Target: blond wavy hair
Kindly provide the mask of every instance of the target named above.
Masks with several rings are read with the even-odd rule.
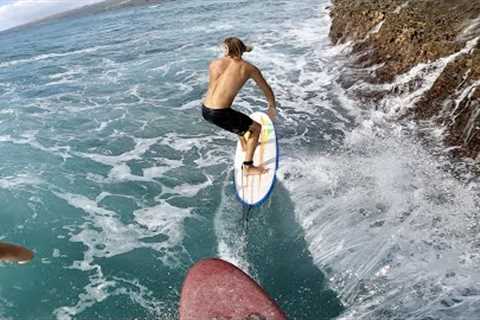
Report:
[[[229,37],[225,39],[223,43],[225,47],[226,51],[226,55],[232,57],[240,57],[242,56],[244,52],[250,52],[253,48],[249,46],[245,45],[243,41],[236,37]]]

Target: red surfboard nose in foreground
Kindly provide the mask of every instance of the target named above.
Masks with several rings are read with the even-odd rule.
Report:
[[[180,320],[255,320],[287,320],[286,316],[278,306],[258,284],[245,273],[233,265],[225,261],[218,259],[206,259],[195,264],[189,271],[183,284],[180,303]]]

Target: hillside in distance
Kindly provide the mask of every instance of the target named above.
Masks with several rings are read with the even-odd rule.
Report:
[[[79,8],[56,14],[47,17],[42,19],[38,20],[25,24],[6,30],[4,31],[14,31],[19,30],[30,27],[35,25],[48,23],[52,21],[67,18],[72,18],[90,15],[93,15],[108,11],[129,7],[147,5],[158,3],[162,2],[164,0],[106,0],[101,2],[89,5],[84,6]]]

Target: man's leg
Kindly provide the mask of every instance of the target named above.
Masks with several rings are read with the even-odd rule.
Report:
[[[243,152],[246,152],[247,145],[247,141],[250,134],[250,133],[248,130],[247,133],[244,134],[244,136],[239,136],[239,138],[241,146]]]
[[[239,138],[241,146],[243,152],[246,152],[247,144],[247,140],[249,139],[250,135],[250,131],[247,131],[243,136],[239,136]],[[258,145],[259,144],[262,142],[258,141]]]
[[[254,153],[258,145],[259,138],[261,131],[261,126],[258,122],[253,122],[249,129],[249,131],[240,139],[244,138],[246,141],[246,148],[245,153],[246,151],[244,162],[244,171],[247,175],[267,173],[268,169],[261,166],[254,166],[252,161],[253,159]]]

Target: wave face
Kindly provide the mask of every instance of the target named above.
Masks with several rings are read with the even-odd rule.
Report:
[[[479,311],[478,189],[476,177],[453,178],[446,168],[464,166],[431,153],[442,145],[424,144],[416,138],[419,130],[434,138],[439,129],[397,121],[397,115],[411,104],[416,94],[389,95],[376,106],[367,105],[356,93],[380,90],[403,92],[355,81],[358,71],[349,65],[349,45],[332,46],[327,36],[330,26],[327,1],[165,1],[158,5],[123,9],[74,19],[65,19],[32,29],[0,35],[0,157],[1,239],[34,248],[37,258],[27,267],[1,266],[0,309],[1,319],[175,319],[181,283],[188,267],[201,258],[217,255],[238,265],[255,277],[273,296],[292,319],[474,319]],[[277,127],[281,151],[279,179],[269,204],[252,212],[247,233],[242,224],[243,209],[234,196],[232,169],[236,138],[213,127],[201,119],[199,106],[207,84],[208,61],[221,55],[221,39],[235,34],[256,48],[244,57],[261,68],[276,94],[280,111]],[[442,61],[418,68],[391,85],[400,88],[414,78],[420,95],[434,81]],[[250,82],[235,101],[235,108],[249,113],[266,107],[262,95]]]

